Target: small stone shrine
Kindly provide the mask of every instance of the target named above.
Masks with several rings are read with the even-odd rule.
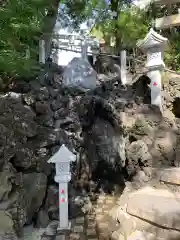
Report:
[[[151,104],[159,106],[159,107],[162,112],[162,94],[161,90],[162,86],[161,79],[161,71],[165,68],[165,64],[163,60],[164,55],[164,51],[168,41],[168,39],[164,37],[157,33],[151,28],[149,32],[143,40],[138,41],[137,45],[143,52],[147,54],[147,61],[145,66],[147,69],[147,75],[151,80],[150,89],[151,87]]]

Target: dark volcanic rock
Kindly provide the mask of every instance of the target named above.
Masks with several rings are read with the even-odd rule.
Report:
[[[163,116],[156,107],[149,105],[149,94],[148,79],[143,77],[131,86],[122,87],[118,80],[101,78],[101,83],[96,89],[85,92],[80,89],[63,87],[59,75],[53,76],[44,73],[44,78],[40,77],[39,81],[35,80],[28,83],[24,82],[13,85],[9,94],[1,94],[0,99],[0,217],[5,220],[0,221],[0,231],[9,234],[15,230],[19,232],[24,224],[34,221],[40,226],[47,224],[48,219],[58,219],[58,190],[54,182],[54,165],[47,163],[48,159],[64,144],[78,156],[78,162],[71,164],[72,180],[72,186],[86,186],[87,191],[91,185],[95,191],[104,186],[111,190],[114,184],[123,186],[125,178],[137,180],[139,172],[143,176],[144,169],[155,167],[180,166],[179,147],[180,126],[178,106],[179,102],[175,97],[179,97],[179,81],[172,81],[165,88],[166,93]]]

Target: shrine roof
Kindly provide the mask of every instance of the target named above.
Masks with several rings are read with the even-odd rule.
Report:
[[[62,163],[69,162],[69,163],[76,160],[76,155],[71,152],[63,143],[62,145],[58,151],[48,160],[48,163]]]
[[[145,49],[154,47],[162,45],[163,46],[167,44],[168,40],[168,39],[159,34],[152,29],[154,28],[151,28],[149,32],[144,39],[138,41],[137,43],[137,47],[142,48],[140,49]]]

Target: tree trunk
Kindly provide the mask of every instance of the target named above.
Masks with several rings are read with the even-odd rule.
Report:
[[[120,35],[118,31],[118,24],[117,22],[119,17],[120,9],[120,0],[111,0],[111,1],[110,5],[111,11],[116,13],[116,16],[114,16],[115,26],[115,49],[116,53],[119,53],[121,46],[122,42],[121,44],[121,39]]]
[[[49,56],[51,51],[51,42],[52,32],[56,23],[56,21],[58,13],[58,9],[60,1],[58,0],[54,0],[48,10],[47,16],[46,16],[44,25],[43,34],[42,38],[45,40],[45,50],[46,60]]]

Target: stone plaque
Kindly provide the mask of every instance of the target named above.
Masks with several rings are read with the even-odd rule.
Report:
[[[74,58],[68,65],[65,69],[64,73],[63,74],[63,81],[64,85],[71,87],[80,87],[86,89],[94,89],[96,86],[97,74],[90,64],[86,59],[82,58]]]

